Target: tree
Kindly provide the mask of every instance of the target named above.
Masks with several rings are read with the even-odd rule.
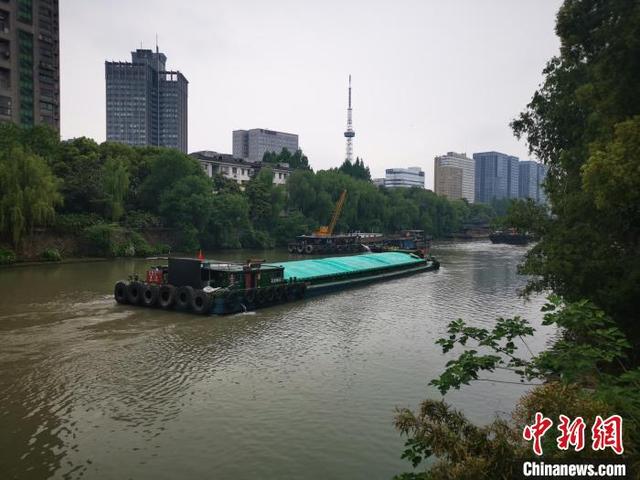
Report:
[[[285,146],[278,155],[272,151],[266,151],[263,155],[262,163],[268,163],[273,164],[284,163],[288,164],[291,169],[310,169],[310,168],[307,156],[303,153],[301,149],[296,150],[292,155]]]
[[[549,220],[546,207],[537,203],[531,199],[519,199],[511,202],[508,208],[507,213],[503,218],[498,220],[502,227],[513,228],[519,233],[525,233],[529,231],[534,231],[542,235],[546,229],[546,225]]]
[[[104,169],[104,189],[107,195],[109,211],[113,221],[118,221],[124,212],[124,200],[129,188],[129,175],[126,161],[120,157],[107,159]]]
[[[84,137],[60,143],[60,154],[52,160],[51,170],[62,181],[61,192],[64,197],[64,203],[63,212],[82,213],[95,213],[102,214],[105,210],[105,205],[107,200],[102,177],[104,162],[100,155],[96,142]]]
[[[171,189],[174,184],[186,177],[192,175],[205,178],[205,174],[198,162],[194,159],[173,149],[163,149],[160,154],[151,160],[148,174],[142,183],[140,190],[140,202],[142,207],[150,211],[157,212],[159,207],[158,198]]]
[[[55,207],[62,203],[62,197],[59,192],[58,180],[51,172],[44,159],[19,147],[14,147],[10,151],[0,154],[0,230],[8,234],[16,248],[20,246],[25,234],[33,232],[33,227],[37,225],[44,225],[52,221],[55,215]]]
[[[211,181],[203,175],[193,175],[182,177],[160,193],[158,203],[158,212],[168,225],[175,228],[181,235],[182,249],[193,252],[200,244],[200,237],[208,225],[212,209],[212,202],[213,198]]]
[[[357,157],[354,163],[352,163],[347,158],[343,163],[338,169],[340,171],[346,174],[358,179],[370,181],[371,179],[369,168],[365,166],[364,161]]]
[[[524,112],[511,124],[517,136],[526,138],[531,151],[549,167],[545,188],[552,206],[552,216],[540,241],[527,256],[525,271],[539,276],[529,289],[541,290],[549,288],[571,301],[587,297],[613,317],[636,344],[640,341],[640,329],[636,320],[640,305],[640,213],[634,193],[640,190],[640,179],[637,174],[637,116],[640,111],[640,4],[636,2],[588,0],[566,0],[559,12],[556,29],[561,41],[560,55],[551,60],[544,71],[545,79]],[[640,363],[640,354],[631,360]],[[636,203],[622,205],[628,200]]]

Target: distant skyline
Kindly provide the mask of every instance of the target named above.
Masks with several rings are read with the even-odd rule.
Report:
[[[367,1],[222,1],[192,0],[178,4],[164,0],[145,1],[137,0],[61,0],[60,5],[61,80],[61,137],[89,136],[100,142],[105,140],[105,60],[127,60],[137,47],[154,48],[157,32],[161,50],[169,57],[167,68],[181,71],[189,80],[189,151],[208,150],[231,153],[233,129],[267,128],[296,134],[314,169],[336,167],[344,160],[348,74],[352,75],[353,88],[354,156],[364,158],[374,177],[383,177],[385,168],[419,166],[426,172],[426,188],[433,188],[433,158],[449,151],[472,153],[493,149],[528,160],[526,144],[514,138],[508,124],[525,107],[542,78],[541,72],[549,58],[558,53],[559,42],[554,33],[555,17],[562,0],[495,0],[479,2],[473,0],[377,2]]]

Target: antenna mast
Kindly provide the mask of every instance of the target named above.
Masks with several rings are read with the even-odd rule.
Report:
[[[352,140],[355,135],[355,131],[353,130],[352,117],[351,94],[351,75],[349,75],[348,99],[347,120],[347,127],[344,133],[346,140],[346,158],[349,162],[353,162],[353,149]]]

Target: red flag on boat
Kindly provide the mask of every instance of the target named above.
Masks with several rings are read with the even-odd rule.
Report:
[[[200,249],[198,253],[198,254],[197,258],[202,261],[202,260],[206,259],[205,258],[201,249]]]

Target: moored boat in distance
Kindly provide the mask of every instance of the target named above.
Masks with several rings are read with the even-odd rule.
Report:
[[[524,233],[519,233],[512,229],[507,230],[500,230],[492,232],[489,237],[492,243],[497,244],[503,243],[504,244],[521,245],[525,245],[534,239],[531,235]]]
[[[113,296],[118,303],[168,309],[177,309],[202,314],[225,314],[246,311],[305,298],[372,282],[388,280],[402,276],[438,269],[441,264],[433,257],[423,258],[418,255],[402,252],[387,252],[349,256],[267,263],[256,260],[250,260],[243,264],[211,261],[189,258],[169,258],[167,266],[154,267],[148,270],[145,281],[141,281],[137,275],[132,275],[129,280],[116,282]]]

